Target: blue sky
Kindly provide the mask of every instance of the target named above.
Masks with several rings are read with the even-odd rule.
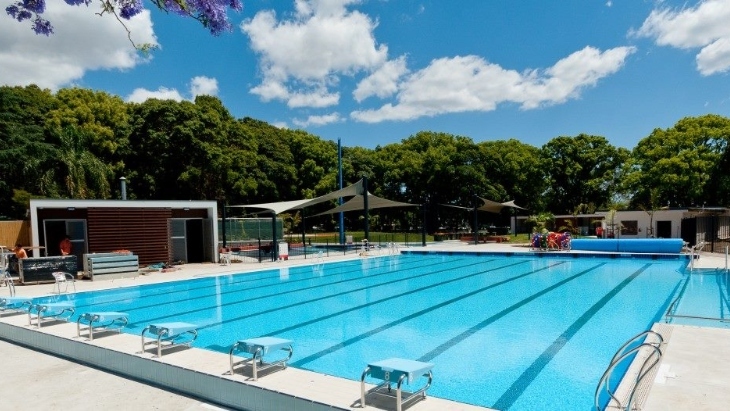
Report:
[[[71,7],[59,0],[47,0],[46,17],[56,26],[51,38],[35,35],[28,26],[3,15],[0,19],[0,85],[25,85],[33,83],[55,90],[72,85],[106,91],[133,102],[152,97],[190,100],[197,94],[217,95],[235,117],[253,117],[281,127],[300,128],[328,140],[342,139],[343,145],[369,147],[398,142],[420,131],[435,131],[470,137],[475,141],[515,139],[540,147],[554,137],[583,133],[605,136],[613,145],[632,148],[655,128],[671,128],[680,118],[711,113],[730,117],[730,0],[682,1],[620,0],[507,1],[485,0],[245,0],[242,13],[230,13],[233,31],[214,38],[197,22],[151,9],[127,23],[135,41],[157,43],[161,48],[145,59],[133,51],[122,26],[111,17],[94,15],[100,5],[94,2],[88,7]],[[12,1],[0,0],[3,10]]]

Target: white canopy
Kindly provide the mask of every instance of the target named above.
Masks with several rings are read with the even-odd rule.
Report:
[[[242,205],[233,205],[228,207],[235,208],[250,208],[261,209],[274,212],[275,214],[279,214],[289,210],[297,209],[301,209],[312,205],[342,197],[354,196],[363,192],[363,180],[360,180],[352,185],[325,195],[312,199],[308,199],[288,201],[269,203]]]
[[[499,213],[504,207],[508,207],[525,210],[525,208],[516,205],[513,200],[501,203],[479,197],[478,198],[484,202],[477,210],[489,212],[494,213]],[[462,209],[467,210],[474,210],[474,207],[467,207],[445,204],[441,204],[441,205],[449,207]]]
[[[363,180],[361,180],[347,187],[313,199],[308,199],[268,203],[228,206],[234,208],[242,208],[261,209],[279,214],[289,210],[302,209],[309,206],[336,199],[343,197],[354,197],[347,202],[331,210],[316,215],[330,214],[345,211],[363,210],[364,206],[363,193],[364,193]],[[417,204],[404,203],[393,201],[378,197],[368,193],[368,208],[372,209],[388,207],[398,207],[417,206]]]
[[[364,195],[356,195],[345,203],[332,209],[315,215],[317,216],[342,212],[364,210]],[[372,194],[368,193],[368,209],[372,209],[394,207],[410,207],[419,206],[418,204],[414,204],[394,201],[375,196]]]

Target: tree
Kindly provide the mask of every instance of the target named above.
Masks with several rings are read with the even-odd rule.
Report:
[[[514,200],[518,204],[532,210],[545,210],[545,204],[543,195],[547,188],[545,176],[539,160],[541,155],[540,149],[530,145],[522,143],[514,139],[483,142],[478,144],[481,154],[484,171],[499,193],[498,198],[492,198],[496,201],[503,201]]]
[[[57,106],[48,113],[45,121],[46,127],[53,130],[58,130],[68,127],[73,127],[83,132],[88,138],[86,149],[103,161],[111,165],[116,174],[121,175],[124,165],[122,160],[129,150],[128,136],[129,132],[129,106],[120,97],[111,95],[105,92],[75,87],[59,90],[56,94]]]
[[[57,177],[61,179],[62,185],[66,190],[65,194],[70,198],[83,199],[108,199],[110,195],[110,181],[113,175],[111,167],[92,154],[88,149],[89,136],[79,129],[70,126],[64,128],[58,136],[59,155],[58,160],[59,168]]]
[[[396,144],[392,144],[375,150],[381,164],[374,174],[381,176],[383,188],[382,194],[389,198],[415,203],[426,202],[429,210],[427,229],[430,233],[441,226],[459,227],[473,220],[461,210],[441,207],[442,204],[467,205],[473,204],[473,194],[492,195],[495,191],[481,165],[479,149],[470,138],[443,133],[427,132],[420,132]],[[407,226],[407,221],[402,222]]]
[[[700,117],[690,117],[682,119],[672,128],[664,130],[656,129],[647,137],[641,140],[633,151],[629,162],[623,184],[631,200],[632,207],[643,205],[647,207],[658,204],[670,204],[676,206],[701,206],[708,198],[715,201],[721,201],[729,199],[730,178],[722,164],[728,156],[728,144],[730,140],[730,119],[715,115],[708,115]]]
[[[59,195],[57,186],[53,178],[53,162],[57,155],[57,151],[53,144],[48,142],[45,121],[49,111],[53,110],[57,102],[49,90],[42,90],[34,85],[24,87],[0,87],[0,210],[2,215],[12,218],[24,218],[27,204],[17,202],[30,195],[54,197]]]
[[[621,167],[630,154],[626,149],[612,147],[604,137],[581,134],[575,137],[556,137],[542,147],[542,166],[548,180],[548,189],[546,193],[546,200],[549,210],[557,214],[570,214],[580,203],[587,204],[592,203],[599,206],[609,203],[618,188],[618,177]]]

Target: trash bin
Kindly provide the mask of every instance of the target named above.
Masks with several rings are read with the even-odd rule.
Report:
[[[280,260],[288,260],[288,243],[286,242],[280,242],[278,247],[279,257]]]

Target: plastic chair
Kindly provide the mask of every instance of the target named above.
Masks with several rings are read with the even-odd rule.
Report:
[[[52,274],[55,280],[54,288],[53,292],[59,294],[61,293],[61,284],[65,284],[65,288],[63,292],[68,292],[69,283],[72,284],[74,292],[76,292],[75,283],[75,277],[71,274],[66,272],[62,272],[58,271],[59,272],[53,272]]]

